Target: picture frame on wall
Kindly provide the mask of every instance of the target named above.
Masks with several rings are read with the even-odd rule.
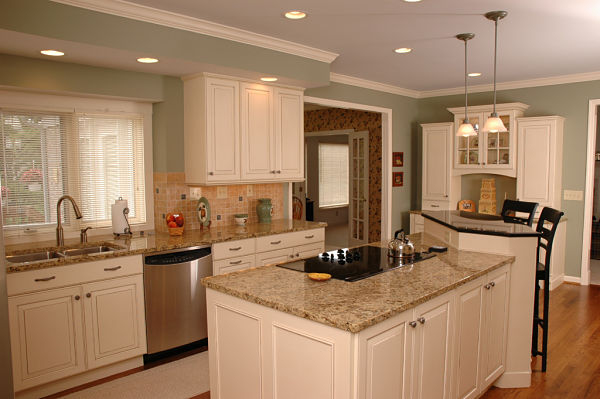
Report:
[[[393,188],[394,187],[399,187],[403,186],[403,172],[393,172],[392,181]]]
[[[403,167],[403,152],[393,152],[393,158],[392,156],[393,163],[393,167]]]

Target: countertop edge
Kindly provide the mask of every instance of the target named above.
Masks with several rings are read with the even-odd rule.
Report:
[[[510,238],[523,237],[537,237],[541,234],[537,232],[525,233],[511,233],[499,231],[491,231],[472,229],[464,227],[458,227],[427,214],[422,213],[422,217],[423,217],[440,224],[453,230],[462,233],[466,233],[482,235],[486,235],[506,237]]]

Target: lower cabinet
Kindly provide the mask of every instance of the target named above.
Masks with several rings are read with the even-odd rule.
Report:
[[[319,243],[317,244],[309,244],[293,247],[259,253],[256,254],[256,265],[260,266],[278,264],[288,262],[291,260],[299,260],[317,256],[324,251],[324,243]]]
[[[255,254],[238,257],[230,258],[219,260],[213,261],[213,275],[217,275],[230,273],[236,271],[247,269],[255,266]]]
[[[144,354],[146,350],[143,280],[142,273],[60,288],[47,289],[11,296],[8,299],[14,386],[15,391],[20,391]],[[84,275],[86,264],[74,265],[81,268]],[[62,274],[58,273],[53,281],[61,280]],[[19,278],[24,278],[28,272],[21,272]],[[141,256],[138,266],[141,272]]]

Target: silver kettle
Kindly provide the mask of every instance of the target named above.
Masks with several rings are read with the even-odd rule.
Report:
[[[415,249],[413,244],[406,236],[403,229],[401,229],[395,232],[394,239],[389,242],[388,247],[388,256],[395,258],[412,259],[415,255]]]

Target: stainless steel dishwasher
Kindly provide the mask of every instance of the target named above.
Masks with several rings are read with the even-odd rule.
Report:
[[[207,338],[206,301],[206,294],[205,289],[201,284],[201,278],[212,275],[212,256],[210,247],[194,247],[182,249],[155,253],[144,256],[144,280],[146,327],[148,354],[152,354]]]

